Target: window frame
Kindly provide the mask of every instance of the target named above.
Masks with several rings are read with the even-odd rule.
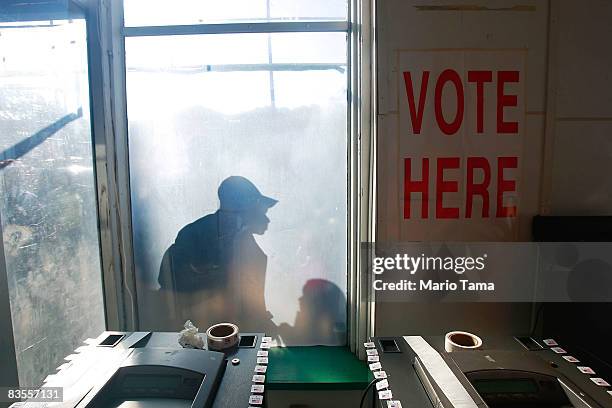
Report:
[[[0,318],[4,341],[0,341],[0,364],[3,368],[0,372],[0,384],[18,386],[19,384],[16,350],[14,340],[14,336],[8,284],[8,279],[4,249],[3,234],[1,214],[0,215]]]
[[[104,275],[107,324],[109,330],[139,330],[139,324],[134,262],[129,170],[125,43],[126,37],[210,34],[313,32],[345,32],[347,36],[347,235],[347,343],[353,352],[358,352],[360,344],[373,334],[373,309],[372,294],[361,270],[360,260],[361,242],[372,240],[373,234],[372,181],[374,152],[372,98],[372,21],[374,0],[349,0],[347,20],[250,22],[155,26],[124,26],[123,0],[101,0],[96,9],[96,26],[91,36],[101,70],[93,75],[91,93],[99,95],[93,99],[96,152],[96,166],[99,170],[97,178],[98,187],[102,260]]]

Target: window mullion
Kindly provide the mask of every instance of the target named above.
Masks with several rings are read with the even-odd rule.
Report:
[[[214,34],[276,33],[299,32],[349,32],[350,28],[350,23],[345,21],[318,21],[314,22],[281,22],[247,23],[209,24],[193,25],[178,25],[156,26],[130,27],[124,27],[123,31],[124,37],[150,36],[179,35]]]

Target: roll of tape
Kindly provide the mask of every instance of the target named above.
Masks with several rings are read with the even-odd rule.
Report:
[[[445,337],[445,350],[448,352],[452,352],[470,350],[475,350],[481,348],[483,343],[480,337],[468,332],[460,331],[452,331],[447,333]]]
[[[236,325],[229,323],[220,323],[210,327],[206,332],[207,340],[208,350],[221,351],[231,348],[237,345],[239,341],[239,330]]]

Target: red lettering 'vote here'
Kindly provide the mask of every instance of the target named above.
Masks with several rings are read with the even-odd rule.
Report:
[[[412,215],[411,200],[413,194],[420,194],[421,202],[420,218],[429,218],[429,198],[432,185],[435,190],[435,219],[456,219],[460,217],[460,208],[445,206],[444,195],[459,192],[459,181],[448,177],[445,173],[465,168],[465,207],[463,211],[465,218],[471,218],[475,212],[474,207],[475,197],[481,202],[480,216],[485,219],[491,216],[491,205],[490,190],[495,189],[495,217],[516,217],[518,208],[514,205],[504,205],[504,194],[516,192],[516,181],[508,178],[506,170],[518,169],[518,157],[496,157],[496,177],[492,186],[492,166],[486,157],[468,157],[463,161],[458,157],[438,157],[435,162],[435,175],[430,183],[430,158],[421,158],[421,180],[415,180],[412,176],[412,161],[409,157],[404,160],[404,219],[410,219]],[[467,72],[467,85],[464,85],[460,76],[455,70],[448,69],[441,72],[435,80],[434,93],[434,115],[437,126],[444,135],[454,135],[461,129],[465,114],[465,86],[473,86],[476,94],[476,133],[480,134],[484,133],[485,113],[485,87],[496,81],[496,110],[496,133],[501,134],[518,134],[518,122],[509,121],[504,118],[505,108],[518,107],[518,95],[506,94],[505,84],[518,82],[520,78],[519,71],[490,71],[476,70]],[[431,72],[423,70],[417,97],[412,73],[408,71],[403,73],[410,117],[414,135],[421,134]],[[446,87],[452,87],[451,95],[456,99],[456,109],[450,120],[443,113],[443,92]]]

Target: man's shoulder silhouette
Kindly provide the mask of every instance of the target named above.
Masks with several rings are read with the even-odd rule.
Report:
[[[177,235],[174,243],[170,249],[171,273],[174,279],[176,289],[180,291],[192,291],[202,289],[214,289],[224,285],[226,279],[225,272],[227,265],[227,253],[231,245],[232,232],[224,227],[218,211],[198,219],[182,228]]]
[[[186,225],[180,229],[175,239],[174,245],[178,245],[185,244],[199,239],[199,235],[205,230],[210,230],[215,223],[216,214],[209,214]]]

